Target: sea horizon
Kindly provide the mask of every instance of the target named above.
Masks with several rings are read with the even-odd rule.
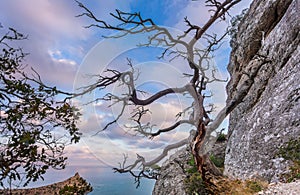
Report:
[[[24,188],[35,188],[44,186],[63,181],[73,176],[78,172],[80,176],[86,180],[93,187],[93,191],[88,193],[88,195],[121,195],[125,193],[133,195],[151,195],[155,184],[155,180],[151,180],[143,178],[141,181],[140,185],[137,189],[137,184],[134,179],[130,174],[126,174],[114,173],[111,167],[99,166],[78,166],[72,165],[67,167],[63,170],[49,170],[44,176],[44,180],[40,180],[31,183]]]

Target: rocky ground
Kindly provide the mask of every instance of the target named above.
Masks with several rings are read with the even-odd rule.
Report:
[[[257,193],[257,195],[292,195],[299,195],[300,193],[300,180],[297,180],[297,181],[289,183],[284,183],[270,184],[268,188],[268,189],[265,190]]]

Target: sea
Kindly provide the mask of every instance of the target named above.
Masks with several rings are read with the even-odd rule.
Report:
[[[54,183],[65,180],[72,176],[74,176],[76,172],[88,182],[90,183],[93,188],[92,192],[88,193],[88,195],[151,195],[154,186],[155,180],[142,179],[140,185],[137,189],[137,185],[133,177],[128,173],[122,174],[118,173],[114,173],[114,171],[109,167],[85,166],[68,166],[65,170],[56,171],[52,170],[48,171],[44,177],[44,181],[39,181],[35,183],[29,184],[31,185],[27,187],[38,187]]]

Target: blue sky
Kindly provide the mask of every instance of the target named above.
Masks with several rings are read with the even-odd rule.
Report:
[[[86,83],[79,77],[86,73],[93,73],[101,71],[98,54],[104,58],[111,55],[104,46],[115,48],[121,47],[118,43],[114,45],[102,39],[102,35],[109,35],[113,32],[96,29],[82,28],[92,22],[86,18],[80,18],[74,17],[82,12],[75,1],[65,0],[2,0],[0,4],[0,22],[5,28],[12,27],[29,36],[27,41],[23,41],[19,44],[25,51],[30,53],[26,62],[40,73],[43,80],[50,84],[66,90],[73,90],[74,86]],[[84,117],[80,125],[85,134],[82,142],[76,146],[69,146],[66,151],[70,159],[69,164],[76,166],[84,165],[97,166],[112,165],[122,158],[122,152],[134,156],[137,151],[151,158],[155,156],[166,145],[186,136],[186,131],[177,129],[176,133],[151,140],[137,136],[133,138],[124,131],[120,126],[116,126],[111,130],[95,136],[89,136],[98,129],[109,117],[113,117],[112,111],[107,108],[105,104],[98,103],[84,108]],[[204,0],[195,1],[183,0],[150,0],[129,0],[125,1],[117,0],[104,1],[104,0],[93,1],[81,0],[88,7],[100,18],[113,23],[109,13],[117,9],[129,12],[138,11],[145,17],[150,17],[157,24],[183,31],[186,27],[183,19],[186,15],[192,22],[201,26],[209,17],[207,10],[203,5]],[[108,64],[118,64],[126,65],[125,56],[133,58],[140,68],[146,72],[140,86],[149,89],[149,85],[155,80],[156,84],[152,90],[175,84],[179,85],[184,80],[176,79],[182,69],[180,63],[174,64],[167,62],[158,61],[155,56],[149,55],[162,51],[158,49],[137,50],[134,46],[132,50],[121,51],[114,57],[106,59]],[[150,119],[163,126],[171,123],[174,116],[186,103],[178,100],[183,97],[173,96],[155,104],[151,107],[157,115],[153,114]],[[222,75],[227,78],[226,67],[230,50],[228,40],[216,54],[215,61]],[[225,98],[224,85],[213,86],[217,91],[222,91],[221,95],[215,95],[214,100],[219,109],[224,104]],[[237,14],[250,5],[250,0],[244,0],[230,12],[233,16]],[[228,24],[228,22],[218,23],[212,28],[211,32],[222,33]],[[189,129],[190,127],[185,126],[181,129]],[[87,98],[95,98],[93,94]]]

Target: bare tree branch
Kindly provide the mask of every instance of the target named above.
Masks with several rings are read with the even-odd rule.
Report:
[[[148,170],[150,169],[159,162],[167,156],[169,151],[175,149],[179,148],[188,144],[189,137],[176,143],[166,146],[163,151],[159,156],[152,160],[147,162],[144,157],[141,156],[137,154],[137,158],[133,164],[126,166],[125,165],[127,160],[127,156],[124,156],[124,160],[123,163],[118,163],[121,165],[120,168],[112,168],[117,172],[121,173],[125,173],[129,172],[135,179],[139,186],[141,176],[142,177],[145,177],[149,179],[157,179],[159,175],[159,173],[154,170]],[[140,169],[136,174],[134,170],[139,168]]]
[[[86,7],[81,3],[77,1],[78,5],[85,11],[77,17],[86,16],[93,20],[94,24],[87,26],[87,28],[94,27],[120,32],[120,34],[107,38],[119,38],[130,34],[149,33],[148,40],[138,46],[156,46],[165,47],[159,58],[164,59],[168,58],[170,62],[179,57],[184,59],[187,65],[193,73],[183,75],[190,77],[190,81],[181,87],[171,87],[157,92],[149,97],[142,99],[138,97],[138,90],[135,85],[136,78],[132,62],[128,60],[131,71],[121,73],[115,70],[108,70],[111,76],[99,76],[99,80],[95,83],[84,88],[82,92],[76,95],[83,95],[96,89],[103,89],[118,82],[127,87],[126,93],[121,97],[111,95],[109,98],[102,98],[102,100],[112,100],[112,98],[123,106],[118,116],[103,128],[106,129],[123,115],[125,107],[129,105],[135,106],[130,119],[136,124],[131,126],[127,125],[125,127],[135,132],[151,138],[173,130],[183,124],[190,124],[197,128],[196,133],[193,137],[192,142],[192,152],[199,171],[205,180],[206,169],[205,165],[208,160],[204,147],[212,132],[215,131],[224,119],[242,100],[248,92],[250,88],[256,73],[251,72],[247,83],[243,83],[238,90],[238,93],[232,100],[217,116],[214,120],[210,119],[209,114],[213,111],[214,106],[205,107],[204,98],[210,97],[204,94],[207,90],[207,84],[214,82],[224,82],[228,81],[216,77],[216,70],[211,63],[212,53],[218,49],[227,32],[219,37],[215,34],[208,34],[207,31],[217,20],[224,20],[228,14],[228,10],[242,0],[226,0],[222,1],[214,0],[206,0],[205,3],[212,13],[211,17],[201,26],[191,23],[186,16],[184,20],[187,26],[187,30],[180,35],[173,36],[170,31],[166,28],[158,26],[150,19],[144,19],[140,13],[129,13],[118,10],[110,14],[114,18],[117,23],[116,25],[109,24],[103,20],[99,19]],[[155,125],[148,122],[143,122],[143,117],[152,112],[143,106],[149,105],[169,94],[187,94],[192,98],[193,104],[177,114],[176,117],[185,117],[168,127],[160,129],[155,128]],[[153,171],[149,171],[149,167],[161,161],[167,154],[169,150],[179,147],[187,143],[189,139],[184,140],[166,147],[161,155],[151,161],[147,162],[143,156],[137,155],[136,161],[130,165],[126,166],[128,156],[124,156],[124,161],[120,164],[120,168],[115,168],[114,170],[121,173],[127,172],[134,176],[139,185],[140,177],[157,178],[159,172]],[[196,42],[201,38],[207,42],[206,48],[196,48]],[[187,36],[194,32],[192,38]],[[140,171],[133,171],[140,167]]]

